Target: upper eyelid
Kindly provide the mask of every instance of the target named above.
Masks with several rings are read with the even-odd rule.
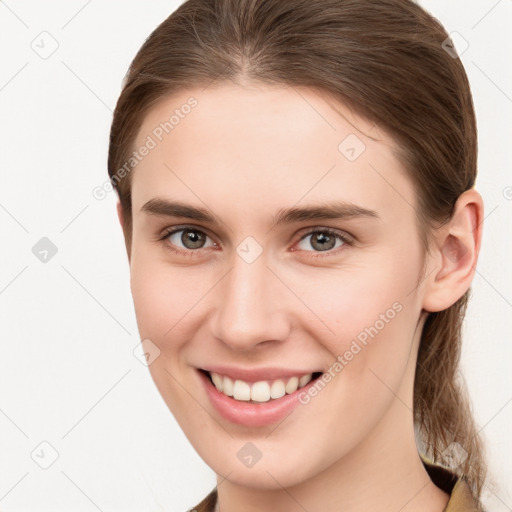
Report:
[[[213,239],[214,237],[210,234],[208,230],[204,228],[188,224],[186,225],[178,225],[164,229],[161,233],[161,238],[163,239],[177,232],[189,229],[192,231],[197,231],[205,234]],[[160,239],[160,234],[159,237]]]

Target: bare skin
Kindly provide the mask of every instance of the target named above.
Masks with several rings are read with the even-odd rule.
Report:
[[[198,104],[132,170],[133,239],[129,252],[132,291],[141,339],[151,339],[161,352],[149,368],[158,390],[196,451],[217,474],[219,502],[222,512],[271,510],[275,512],[324,511],[441,512],[450,497],[432,483],[421,462],[415,442],[412,411],[414,369],[422,327],[428,312],[444,310],[462,296],[472,282],[480,245],[484,203],[474,188],[460,195],[452,221],[436,231],[432,253],[424,256],[416,219],[417,196],[394,151],[393,138],[341,105],[333,106],[313,90],[255,85],[226,84],[184,91],[155,105],[145,118],[135,145],[139,148],[155,128],[193,95]],[[218,413],[205,394],[196,369],[211,363],[248,368],[273,366],[327,371],[366,327],[375,326],[383,314],[388,321],[308,404],[298,406],[279,424],[251,428],[230,422]],[[282,209],[323,205],[341,200],[377,213],[336,219],[297,220],[272,227],[272,219]],[[213,223],[157,214],[143,207],[156,198],[206,209],[219,220]],[[236,453],[250,440],[263,455],[252,468],[242,464]],[[182,232],[165,237],[171,227],[184,227],[204,235],[204,246],[183,245]],[[250,264],[237,253],[237,247],[250,235],[263,251]],[[332,248],[322,251],[313,239],[327,228],[334,230]],[[338,145],[352,134],[355,138],[340,150]],[[401,305],[390,320],[392,304]]]

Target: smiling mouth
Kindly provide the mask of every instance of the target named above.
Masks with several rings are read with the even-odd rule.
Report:
[[[212,385],[221,393],[237,401],[259,404],[269,402],[294,393],[321,376],[323,372],[315,372],[307,374],[288,377],[282,379],[264,380],[252,383],[241,380],[234,380],[226,376],[200,369],[199,371],[207,376]]]

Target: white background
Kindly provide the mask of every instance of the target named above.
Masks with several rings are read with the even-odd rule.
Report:
[[[94,198],[91,190],[107,180],[106,162],[111,115],[130,61],[148,34],[179,5],[174,1],[110,0],[34,1],[9,0],[0,3],[0,173],[0,264],[1,401],[0,511],[183,511],[199,502],[215,485],[214,474],[195,453],[162,400],[145,366],[132,353],[139,341],[129,287],[129,268],[115,210],[116,198],[113,192],[101,201]],[[472,85],[479,126],[479,175],[476,186],[484,197],[486,214],[482,249],[465,326],[465,338],[462,362],[477,420],[487,442],[494,491],[486,489],[486,503],[493,512],[512,510],[512,342],[511,229],[512,192],[511,153],[512,80],[511,53],[512,1],[425,0],[420,3],[438,17],[449,32],[456,31],[470,44],[461,57]],[[48,237],[59,251],[44,264],[31,251],[41,237]],[[55,53],[43,60],[33,48],[47,51],[58,44]],[[47,470],[36,464],[50,464],[54,449],[59,456]]]

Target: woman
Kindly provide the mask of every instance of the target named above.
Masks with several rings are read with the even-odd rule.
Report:
[[[457,378],[462,322],[482,238],[483,202],[476,189],[476,124],[467,77],[449,37],[438,21],[409,0],[187,0],[149,36],[132,63],[112,120],[108,172],[119,195],[118,211],[126,242],[137,321],[151,373],[161,395],[195,449],[217,475],[217,486],[194,510],[209,511],[383,510],[402,511],[482,510],[480,498],[486,472],[483,450],[464,389]]]

